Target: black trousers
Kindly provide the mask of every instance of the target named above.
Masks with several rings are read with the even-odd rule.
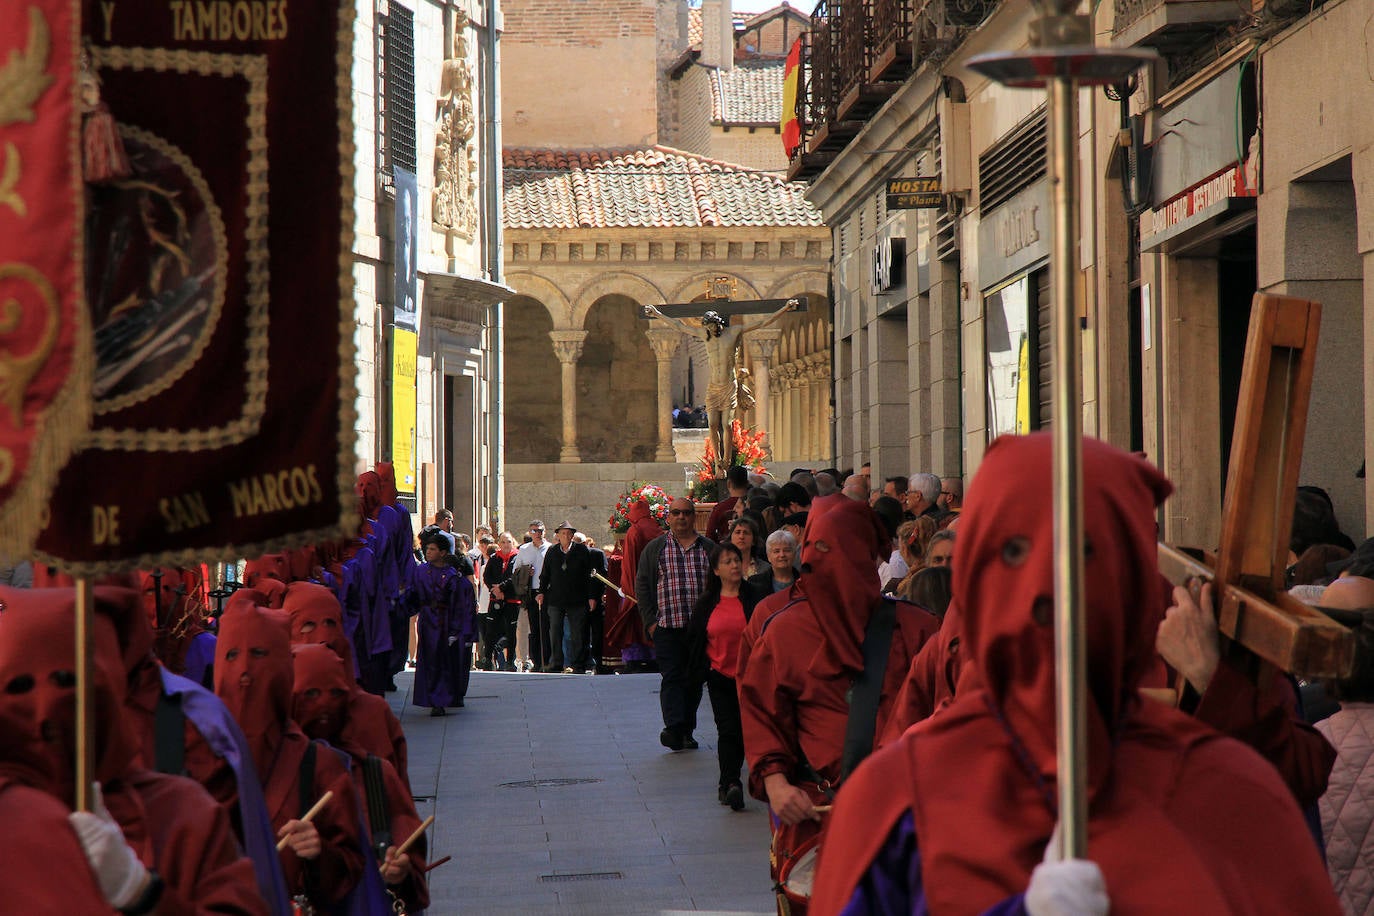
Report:
[[[560,668],[571,667],[578,672],[585,670],[586,658],[586,630],[588,609],[585,603],[570,605],[551,605],[546,602],[545,606],[548,622],[548,633],[550,649],[550,664]],[[575,656],[565,660],[563,649],[563,624],[565,617],[568,621],[571,640],[570,644]]]
[[[690,664],[691,636],[687,628],[671,628],[657,626],[653,636],[655,651],[662,678],[660,693],[661,710],[665,727],[684,737],[690,736],[695,729],[697,711],[704,688],[699,679],[691,677]]]
[[[504,667],[513,668],[516,651],[517,627],[520,610],[520,605],[502,603],[492,607],[486,616],[484,638],[484,657],[490,664],[494,659],[504,663]],[[501,640],[505,640],[505,644],[501,647]]]
[[[598,602],[588,615],[588,666],[601,664],[604,641],[604,603]]]
[[[719,786],[723,787],[740,782],[745,756],[741,717],[736,681],[713,670],[707,670],[706,685],[718,734],[718,748],[717,753],[720,772]]]
[[[548,644],[548,628],[546,615],[532,595],[526,600],[524,605],[529,627],[529,654],[537,672],[548,663],[551,648]]]

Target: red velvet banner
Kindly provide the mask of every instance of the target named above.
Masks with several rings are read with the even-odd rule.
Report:
[[[87,429],[90,416],[91,336],[81,289],[81,248],[82,194],[77,97],[79,0],[27,0],[0,4],[0,553],[19,558],[29,553],[46,517],[45,511],[59,469]]]
[[[64,468],[51,503],[51,523],[39,538],[40,555],[76,574],[249,555],[340,535],[355,517],[352,248],[352,0],[167,0],[158,4],[89,0],[83,22],[99,99],[86,99],[86,290],[93,330],[95,416],[83,449]]]

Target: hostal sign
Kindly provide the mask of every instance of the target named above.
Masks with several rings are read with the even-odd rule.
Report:
[[[905,209],[920,209],[941,207],[945,203],[939,177],[889,178],[886,184],[886,205],[888,210]]]

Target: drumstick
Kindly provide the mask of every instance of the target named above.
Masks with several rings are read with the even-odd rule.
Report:
[[[319,812],[332,797],[332,791],[327,790],[317,801],[299,820],[302,822],[310,822]],[[277,845],[277,849],[279,852],[285,849],[288,843],[289,834],[280,839]]]
[[[819,814],[830,813],[832,809],[833,805],[820,805],[818,806],[814,806],[814,811]]]
[[[433,823],[435,819],[435,815],[430,815],[425,820],[410,836],[406,841],[396,848],[397,856],[404,855],[413,844],[418,841],[425,832]],[[379,868],[379,872],[385,873],[385,862]]]
[[[422,873],[427,873],[451,860],[452,856],[451,855],[447,855],[442,858],[434,862],[427,864],[422,870],[421,868]]]

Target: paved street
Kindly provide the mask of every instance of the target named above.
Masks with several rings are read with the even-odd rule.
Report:
[[[474,672],[466,708],[432,719],[426,710],[407,705],[411,674],[398,678],[402,691],[389,695],[408,736],[410,773],[421,816],[436,813],[430,857],[454,856],[431,874],[432,914],[673,914],[677,913],[768,914],[776,911],[768,883],[766,810],[752,798],[739,814],[716,803],[715,735],[708,701],[703,700],[698,731],[701,750],[670,753],[659,745],[658,675],[574,676]]]

